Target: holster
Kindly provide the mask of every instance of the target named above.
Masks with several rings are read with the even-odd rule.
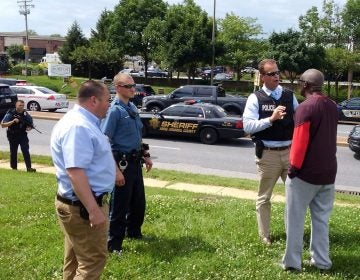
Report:
[[[264,148],[264,145],[262,141],[260,140],[256,140],[254,141],[255,143],[255,154],[257,158],[261,159],[262,157],[263,152]]]
[[[105,204],[109,204],[109,197],[110,197],[108,193],[104,193],[96,197],[94,194],[94,197],[98,205],[101,207]],[[89,220],[89,214],[87,210],[83,204],[81,203],[80,202],[79,209],[80,213],[80,217],[86,220]]]

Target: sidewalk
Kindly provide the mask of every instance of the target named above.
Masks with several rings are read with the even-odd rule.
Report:
[[[257,192],[253,191],[227,187],[220,186],[191,184],[189,183],[171,183],[168,181],[163,181],[155,179],[148,178],[144,178],[144,183],[146,187],[159,188],[169,189],[183,191],[193,192],[205,194],[222,196],[253,200],[256,200]],[[33,162],[32,167],[36,169],[38,173],[50,173],[55,174],[55,168],[38,164]],[[0,168],[5,169],[10,169],[9,160],[0,160]],[[284,196],[278,195],[273,195],[272,202],[285,202]],[[18,165],[18,170],[26,172],[26,168],[23,162],[19,162]]]
[[[212,185],[205,185],[185,183],[178,182],[176,183],[172,183],[168,181],[164,181],[150,178],[144,178],[144,183],[146,187],[157,188],[169,189],[174,190],[191,192],[212,195],[220,196],[237,198],[241,199],[256,200],[257,198],[257,192],[255,191],[246,190],[235,188]],[[44,173],[55,174],[55,168],[51,166],[47,166],[35,163],[31,166],[36,169],[38,173]],[[273,193],[271,200],[273,202],[285,202],[285,198],[283,195],[275,194]],[[10,169],[9,160],[0,160],[0,169]],[[340,202],[335,202],[335,205],[343,207],[360,207],[353,204],[342,203]],[[26,168],[23,162],[19,162],[18,165],[18,170],[25,172]]]

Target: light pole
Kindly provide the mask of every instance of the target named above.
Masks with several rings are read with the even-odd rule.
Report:
[[[29,55],[30,49],[28,43],[29,39],[28,32],[28,28],[27,15],[30,14],[30,8],[34,8],[34,5],[28,4],[32,2],[32,0],[18,0],[17,3],[20,4],[19,7],[19,13],[25,16],[26,35],[26,42],[24,47],[25,57],[25,75],[27,78],[28,70],[28,65]]]
[[[213,13],[213,19],[212,36],[212,63],[211,70],[210,75],[211,73],[211,78],[210,82],[212,86],[213,85],[213,81],[214,75],[213,70],[214,72],[215,55],[215,25],[216,21],[215,17],[216,7],[216,0],[214,0]]]

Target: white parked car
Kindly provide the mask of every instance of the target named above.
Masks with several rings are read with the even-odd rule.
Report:
[[[48,111],[53,112],[58,109],[69,108],[69,102],[64,94],[60,94],[48,88],[40,86],[11,86],[11,89],[16,93],[19,100],[23,100],[25,103],[25,108],[31,111],[50,110]]]

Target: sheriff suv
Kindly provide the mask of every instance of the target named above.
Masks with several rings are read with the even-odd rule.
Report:
[[[16,94],[11,90],[9,85],[0,83],[0,118],[2,119],[6,113],[9,109],[15,108],[15,103],[16,103],[18,99]]]

